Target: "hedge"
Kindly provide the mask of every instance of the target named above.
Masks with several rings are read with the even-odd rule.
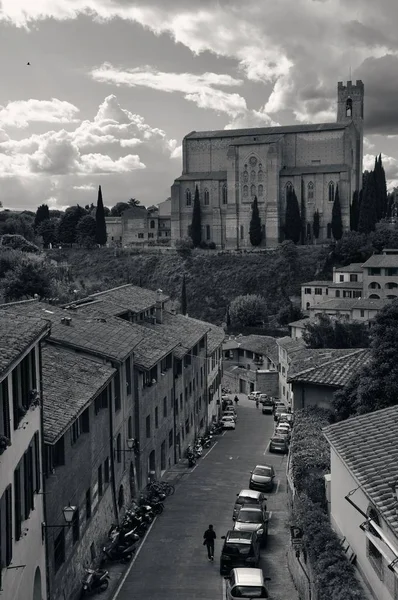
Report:
[[[298,493],[306,493],[313,502],[325,502],[324,474],[330,472],[330,452],[329,445],[322,432],[322,428],[329,424],[332,419],[331,411],[317,407],[309,407],[295,412],[295,420],[290,449],[292,474],[293,483]]]
[[[317,591],[317,600],[362,600],[364,596],[363,590],[355,575],[355,570],[352,564],[348,561],[337,536],[330,526],[329,518],[319,503],[315,503],[304,493],[299,496],[293,510],[294,523],[303,529],[303,546],[310,561]]]

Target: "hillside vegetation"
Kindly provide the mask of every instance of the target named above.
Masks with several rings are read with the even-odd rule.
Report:
[[[300,284],[313,278],[322,267],[326,256],[326,251],[320,247],[296,247],[289,242],[287,246],[262,254],[249,253],[245,254],[217,254],[194,251],[186,259],[174,252],[166,254],[119,250],[115,257],[115,251],[109,248],[91,249],[68,249],[48,251],[48,256],[58,262],[66,261],[69,265],[69,290],[77,289],[76,298],[127,283],[131,283],[152,289],[160,288],[179,303],[183,276],[185,273],[189,315],[219,324],[224,321],[227,307],[236,296],[244,294],[260,294],[267,300],[269,312],[276,313],[288,300],[288,296],[300,294]]]

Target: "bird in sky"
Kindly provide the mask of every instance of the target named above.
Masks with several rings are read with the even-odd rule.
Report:
[[[27,62],[27,66],[30,66],[30,62]]]

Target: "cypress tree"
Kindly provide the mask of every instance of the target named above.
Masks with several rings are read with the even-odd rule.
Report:
[[[107,235],[105,218],[103,202],[102,195],[101,185],[99,185],[97,205],[95,216],[96,224],[96,242],[101,245],[105,245],[107,240]]]
[[[350,208],[350,227],[351,231],[356,231],[358,230],[359,208],[359,195],[358,190],[355,190],[353,194],[353,199]]]
[[[320,215],[318,210],[317,209],[314,213],[313,218],[313,225],[312,230],[313,228],[313,234],[316,241],[319,237],[320,229]]]
[[[304,182],[305,181],[301,180],[301,203],[300,210],[301,222],[300,220],[301,226],[301,244],[304,245],[306,240],[306,209],[305,205],[304,188]]]
[[[261,219],[259,215],[258,204],[257,196],[255,196],[252,206],[252,213],[249,230],[249,235],[252,246],[258,246],[261,244],[262,238]]]
[[[331,224],[333,237],[337,240],[340,240],[343,234],[343,226],[342,221],[341,206],[339,198],[339,189],[337,184],[336,186],[335,197],[332,210],[332,220]]]
[[[194,247],[198,247],[200,244],[202,235],[201,226],[201,211],[198,186],[196,186],[195,193],[193,209],[191,228],[191,232],[190,233],[191,237]]]
[[[382,162],[382,158],[380,153],[379,158],[379,192],[381,196],[381,200],[382,214],[381,218],[385,218],[387,216],[388,208],[388,199],[386,179],[385,171]]]
[[[35,215],[34,224],[34,229],[36,232],[38,228],[41,223],[46,220],[50,219],[49,207],[45,204],[43,204],[38,207]]]
[[[366,177],[366,184],[364,189],[362,192],[362,197],[359,210],[358,231],[361,233],[369,233],[375,230],[375,226],[377,221],[376,204],[376,193],[374,171],[368,173]]]
[[[184,315],[188,314],[187,313],[187,304],[186,285],[185,275],[184,273],[183,277],[181,295],[181,313]]]
[[[285,223],[285,239],[290,240],[297,244],[300,239],[301,230],[301,226],[300,211],[298,202],[296,194],[294,190],[289,190],[287,196],[286,210]]]

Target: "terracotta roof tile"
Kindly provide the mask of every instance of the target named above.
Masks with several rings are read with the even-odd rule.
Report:
[[[348,273],[361,273],[363,272],[362,267],[362,263],[351,263],[351,264],[341,267],[335,267],[334,270],[335,272]]]
[[[344,357],[353,352],[352,349],[317,349],[303,348],[292,353],[291,355],[288,350],[288,361],[289,365],[288,370],[288,382],[290,382],[292,377],[297,375],[299,373],[313,367],[319,366],[339,357]]]
[[[44,344],[42,349],[43,369],[43,407],[44,441],[53,445],[71,425],[74,420],[78,417],[98,394],[113,376],[116,370],[109,366],[67,349],[49,344]]]
[[[380,254],[371,256],[362,266],[364,268],[370,268],[368,267],[377,268],[381,267],[394,268],[398,268],[398,249],[396,254]]]
[[[276,338],[269,336],[255,335],[253,334],[248,336],[244,336],[240,338],[240,348],[251,351],[260,354],[265,355],[272,360],[276,367],[279,361],[278,354],[278,346]]]
[[[324,385],[338,388],[343,387],[348,383],[349,379],[363,367],[370,359],[370,351],[367,349],[347,349],[344,355],[336,357],[320,365],[314,366],[300,372],[297,372],[288,378],[288,383],[295,382],[301,382]]]
[[[397,536],[398,534],[398,520],[397,503],[389,484],[398,480],[398,406],[395,406],[356,417],[323,428],[324,435],[350,471],[381,515],[390,526]]]
[[[184,139],[199,139],[233,137],[248,135],[269,135],[274,134],[279,135],[285,133],[302,133],[318,131],[337,130],[341,130],[347,128],[351,123],[334,123],[314,124],[302,124],[283,126],[278,126],[258,128],[252,128],[225,130],[203,131],[198,132],[194,131],[186,135]]]
[[[40,339],[45,331],[49,330],[50,324],[47,320],[23,316],[15,312],[0,310],[0,379],[3,372],[7,371],[23,352],[35,341]]]
[[[112,289],[90,295],[90,298],[109,301],[123,308],[129,309],[133,312],[140,312],[155,306],[157,298],[157,291],[150,290],[129,284]],[[167,295],[162,293],[160,297],[162,301],[166,301],[170,298]]]
[[[173,352],[176,357],[180,359],[204,337],[210,328],[210,324],[178,314],[175,315],[164,310],[163,315],[163,323],[142,323],[143,328],[157,332],[166,339],[173,340],[175,346]]]

